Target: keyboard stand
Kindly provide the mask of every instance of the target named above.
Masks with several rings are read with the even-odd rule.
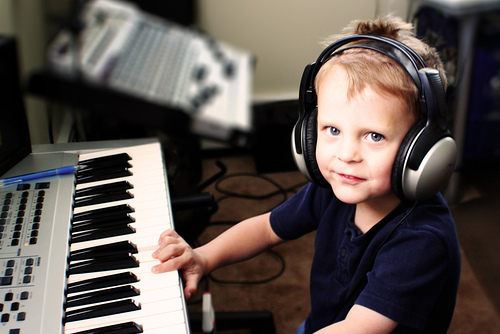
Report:
[[[216,320],[217,331],[250,329],[253,334],[275,334],[275,326],[272,313],[268,311],[250,311],[248,312],[216,312],[215,316]],[[192,333],[201,332],[202,314],[197,312],[198,313],[189,313],[190,326]]]

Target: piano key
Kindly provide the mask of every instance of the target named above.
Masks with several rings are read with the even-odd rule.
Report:
[[[165,318],[165,324],[169,323],[168,315],[173,312],[183,310],[183,304],[180,298],[174,298],[166,300],[151,302],[145,300],[141,300],[141,295],[133,299],[125,300],[116,302],[112,302],[74,310],[67,313],[65,326],[68,330],[72,330],[89,326],[97,327],[107,325],[114,323],[119,323],[133,319],[139,323],[144,324],[140,317],[146,316],[161,315]],[[179,320],[171,319],[173,325],[180,322]]]
[[[158,314],[148,315],[141,311],[136,311],[134,315],[134,321],[142,326],[144,333],[153,334],[189,334],[186,323],[180,321],[184,316],[182,311],[175,311],[163,314]],[[65,329],[65,334],[79,334],[83,330],[90,330],[87,328],[95,328],[95,324],[87,320],[68,324]],[[101,322],[100,326],[110,326],[117,323],[120,324],[131,319],[119,320],[115,320],[108,318],[106,322]],[[137,313],[141,313],[139,317],[136,316]]]
[[[101,276],[95,278],[77,281],[67,284],[67,293],[70,294],[85,291],[89,291],[109,287],[138,282],[139,280],[136,275],[130,272],[125,272],[113,275]]]
[[[69,309],[73,307],[115,300],[138,296],[140,293],[140,291],[134,287],[130,285],[123,286],[115,287],[74,295],[68,296],[66,302],[66,307]]]
[[[128,240],[125,240],[120,242],[114,243],[108,243],[97,246],[84,249],[76,250],[70,253],[70,261],[82,260],[102,257],[106,257],[111,255],[124,254],[134,254],[138,253],[137,246]]]
[[[165,184],[157,182],[162,176],[162,171],[158,170],[139,171],[142,176],[138,176],[134,175],[98,181],[91,182],[89,183],[77,184],[76,189],[79,193],[86,192],[88,188],[99,187],[103,187],[105,188],[115,183],[120,182],[127,181],[133,187],[129,190],[132,192],[138,192],[143,191],[149,192],[149,195],[160,196],[166,199],[165,188]],[[131,172],[135,173],[136,169],[132,168]]]
[[[127,161],[105,164],[97,166],[89,165],[83,165],[83,167],[77,171],[77,176],[87,176],[112,174],[119,170],[128,170],[133,166]]]
[[[147,193],[139,191],[129,191],[133,196],[133,198],[124,199],[115,201],[112,203],[99,203],[93,204],[89,206],[83,207],[74,207],[75,214],[76,213],[87,211],[86,209],[91,210],[99,209],[108,207],[111,205],[121,205],[125,204],[128,205],[134,209],[134,212],[149,212],[154,214],[156,210],[168,210],[168,216],[170,216],[170,206],[164,202],[166,199],[160,196],[156,196],[151,192],[149,197]]]
[[[106,203],[109,205],[109,203],[117,201],[126,199],[130,199],[134,197],[129,191],[124,190],[124,191],[115,192],[103,194],[88,196],[76,198],[74,201],[74,206],[79,207],[97,204]]]
[[[128,162],[134,170],[152,170],[154,169],[159,170],[163,169],[162,163],[163,164],[161,157],[154,153],[143,152],[139,155]],[[84,168],[80,170],[85,170]]]
[[[68,276],[68,283],[72,283],[77,282],[84,280],[91,279],[103,276],[118,274],[125,272],[129,272],[135,275],[139,278],[141,283],[147,282],[154,282],[168,286],[172,284],[178,284],[179,280],[179,275],[177,271],[174,271],[160,274],[156,274],[151,271],[152,267],[160,263],[158,260],[152,259],[156,261],[146,262],[140,262],[139,267],[123,269],[119,270],[110,270],[101,272],[83,273],[76,274]]]
[[[128,190],[134,187],[127,181],[124,180],[122,181],[108,183],[101,185],[90,186],[83,188],[77,189],[75,192],[75,197],[94,195],[119,191],[122,190]]]
[[[111,315],[129,312],[136,311],[140,309],[141,305],[132,299],[118,301],[102,304],[97,305],[79,309],[67,311],[64,321],[67,323],[80,320],[83,320]]]
[[[101,218],[84,220],[72,224],[72,233],[74,233],[89,230],[95,228],[101,228],[114,226],[119,225],[125,225],[135,223],[136,219],[129,214],[119,214],[115,216],[110,216],[105,218]]]
[[[126,181],[130,183],[132,187],[129,191],[134,194],[139,193],[145,193],[146,198],[152,196],[155,198],[160,198],[167,199],[166,191],[166,187],[164,183],[160,183],[156,180],[163,175],[158,171],[151,171],[147,174],[143,174],[147,176],[139,176],[135,177],[132,175],[130,176],[120,177],[113,179],[109,179],[80,184],[79,182],[76,186],[77,191],[86,191],[87,187],[105,186],[117,182]],[[131,172],[136,172],[133,168]]]
[[[126,149],[120,148],[106,150],[105,152],[101,151],[90,152],[81,155],[79,163],[84,165],[89,164],[102,162],[106,162],[106,160],[111,160],[119,158],[120,154],[122,156],[123,160],[127,159],[126,155],[129,155],[128,160],[137,160],[136,157],[153,156],[158,159],[158,152],[161,152],[161,147],[158,145],[138,145],[140,146],[128,147]],[[112,157],[115,155],[117,157]]]
[[[102,304],[113,300],[124,299],[130,297],[136,301],[147,302],[158,302],[170,299],[181,298],[181,292],[177,284],[169,286],[161,286],[160,288],[140,289],[145,285],[138,282],[121,286],[106,288],[73,294],[68,294],[68,301],[75,302],[71,305],[67,304],[67,310],[70,311],[80,308],[90,306],[90,304]],[[134,294],[134,296],[130,296],[122,295],[127,293]],[[92,299],[93,298],[100,298],[102,296],[102,300]],[[83,303],[74,304],[79,301]],[[132,291],[128,291],[130,288]]]
[[[127,169],[118,168],[114,170],[110,170],[106,171],[106,174],[93,174],[89,175],[83,174],[78,174],[77,172],[76,179],[77,183],[81,184],[85,183],[98,181],[100,180],[117,178],[126,176],[130,176],[133,174]]]
[[[136,229],[129,225],[121,225],[108,228],[98,228],[91,230],[72,234],[71,243],[77,243],[81,242],[94,240],[99,239],[103,239],[109,237],[121,235],[126,235],[135,233]]]
[[[98,156],[91,158],[80,160],[78,164],[80,165],[91,166],[105,165],[109,163],[113,163],[117,161],[119,162],[132,160],[132,157],[127,153],[121,152],[123,153],[111,154],[109,155],[107,154],[103,156],[102,157],[102,153],[97,153]]]
[[[132,334],[143,333],[143,327],[135,322],[127,322],[103,327],[86,330],[75,333],[76,334]]]
[[[124,204],[114,204],[111,206],[107,206],[102,208],[96,209],[85,210],[79,213],[74,213],[73,218],[73,222],[77,222],[85,219],[100,218],[107,217],[121,213],[131,213],[135,211],[130,205]]]
[[[71,244],[70,251],[73,251],[98,246],[107,243],[114,243],[122,241],[129,241],[135,244],[139,252],[149,249],[154,249],[158,248],[158,240],[160,233],[164,231],[168,226],[164,220],[163,225],[159,224],[163,221],[160,220],[158,224],[152,226],[142,227],[140,229],[136,229],[136,232],[131,234],[115,235],[107,238],[90,240]]]
[[[88,260],[78,261],[71,263],[69,267],[69,274],[72,275],[82,273],[99,272],[111,270],[132,268],[139,267],[139,263],[133,254],[129,254],[125,256],[112,256],[105,258],[100,258]]]

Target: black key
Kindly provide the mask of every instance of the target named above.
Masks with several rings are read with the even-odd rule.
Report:
[[[106,238],[116,236],[131,234],[135,233],[135,229],[129,225],[120,225],[107,228],[98,228],[79,233],[71,234],[71,242],[75,243]]]
[[[98,272],[102,271],[122,269],[135,268],[139,267],[139,261],[131,254],[123,256],[112,256],[108,257],[81,261],[69,265],[69,275],[85,273]]]
[[[106,164],[104,165],[92,167],[89,166],[79,170],[77,173],[77,177],[96,175],[100,175],[112,173],[115,171],[122,170],[126,170],[131,168],[132,166],[131,164],[125,161],[123,162]]]
[[[67,297],[66,304],[67,308],[80,306],[104,302],[127,298],[136,296],[140,295],[140,291],[134,287],[130,285],[123,286],[106,289],[85,293]]]
[[[95,258],[121,254],[137,254],[138,252],[136,245],[129,241],[123,241],[114,243],[102,245],[79,250],[72,251],[70,254],[70,261],[82,260],[91,259]]]
[[[119,181],[121,182],[116,182],[102,185],[89,187],[81,189],[75,190],[75,197],[88,196],[93,195],[102,194],[124,190],[132,189],[134,187],[127,181]]]
[[[118,153],[120,154],[111,155],[100,157],[79,161],[78,165],[90,166],[94,166],[105,165],[110,163],[114,163],[133,160],[132,159],[127,153]]]
[[[118,170],[108,171],[104,174],[92,175],[82,175],[84,176],[77,175],[76,180],[77,180],[77,184],[82,184],[90,182],[94,182],[99,181],[111,179],[130,176],[133,174],[127,169],[116,169]]]
[[[101,304],[69,311],[66,311],[65,322],[69,322],[88,319],[122,313],[140,310],[141,308],[140,304],[131,299]]]
[[[79,207],[98,204],[105,203],[109,203],[122,200],[130,199],[135,197],[126,190],[124,191],[116,192],[104,194],[88,196],[84,197],[76,198],[74,202],[74,207]]]
[[[115,206],[92,210],[80,213],[75,214],[73,217],[73,222],[76,222],[88,219],[99,218],[107,217],[123,213],[127,214],[134,212],[133,208],[126,204],[122,204]]]
[[[130,272],[121,273],[93,278],[67,284],[67,293],[69,294],[78,292],[87,291],[104,288],[108,288],[110,287],[138,282],[139,280],[136,275]]]
[[[74,333],[75,334],[132,334],[143,333],[143,327],[135,322],[128,322],[125,323],[96,328],[91,329]]]
[[[0,277],[0,286],[12,285],[13,279],[13,277],[11,276],[6,276],[4,277]]]
[[[93,219],[86,220],[74,223],[72,226],[72,232],[79,232],[86,231],[92,229],[109,227],[119,225],[124,225],[134,223],[135,219],[128,214],[121,214],[114,217],[109,217]]]
[[[20,312],[17,314],[17,318],[16,320],[20,322],[21,321],[25,321],[26,319],[26,312]]]

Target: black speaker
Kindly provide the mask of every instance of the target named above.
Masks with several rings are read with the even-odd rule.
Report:
[[[352,42],[359,42],[345,47],[341,51],[351,48],[361,48],[370,49],[390,57],[406,71],[418,89],[420,109],[423,119],[417,122],[408,132],[403,140],[394,163],[391,182],[394,191],[401,199],[416,200],[422,200],[435,194],[445,186],[453,172],[456,161],[456,145],[446,124],[446,101],[444,85],[437,70],[426,67],[425,62],[415,51],[399,41],[385,37],[368,35],[353,35],[333,43],[322,52],[315,62],[306,66],[301,81],[299,95],[299,118],[292,131],[292,150],[295,161],[298,167],[308,179],[324,187],[330,187],[318,168],[315,156],[317,134],[316,121],[316,102],[317,98],[314,86],[314,80],[321,66],[334,56],[342,46]]]
[[[3,174],[31,152],[31,144],[29,131],[20,84],[17,45],[15,38],[10,36],[0,35],[0,141],[0,175]]]

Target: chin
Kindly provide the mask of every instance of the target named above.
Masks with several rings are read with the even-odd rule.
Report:
[[[337,198],[341,201],[347,204],[357,204],[363,202],[368,199],[365,196],[361,194],[360,195],[358,191],[351,191],[343,189],[339,189],[335,187],[332,187],[332,190]]]
[[[378,201],[393,201],[393,199],[398,197],[389,189],[381,189],[378,191],[372,190],[372,192],[367,191],[357,187],[341,186],[335,185],[331,185],[332,190],[337,198],[341,201],[347,204],[352,204],[356,205],[361,203],[375,201],[372,203],[376,203]]]

